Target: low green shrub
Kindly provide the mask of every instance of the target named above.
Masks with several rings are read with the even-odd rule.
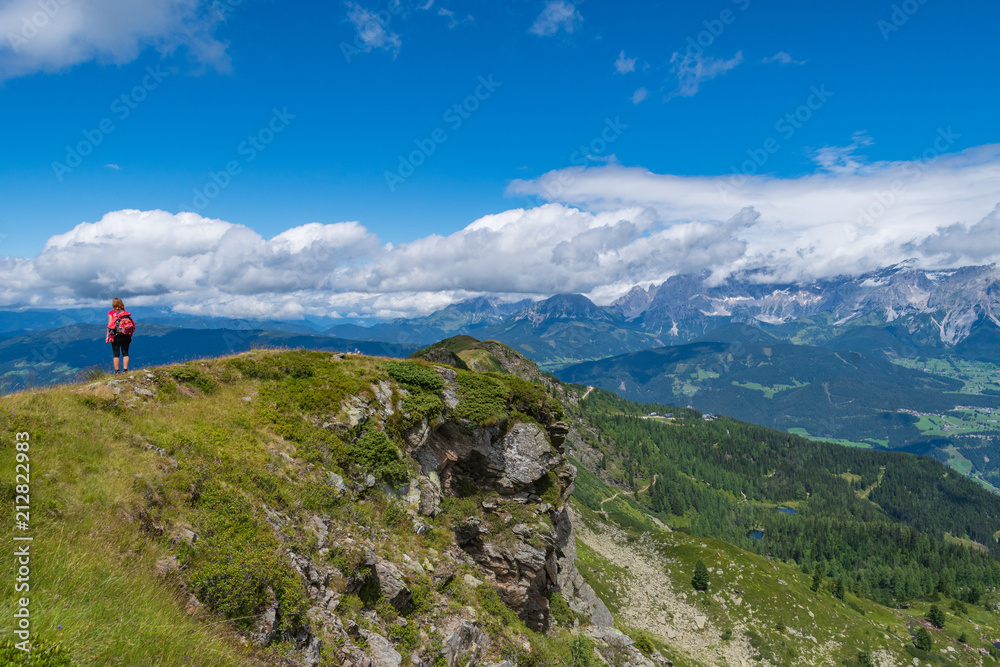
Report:
[[[580,634],[573,638],[570,646],[571,656],[571,660],[570,667],[597,667],[600,663],[598,659],[594,656],[594,645],[592,640],[586,635]]]
[[[655,651],[655,646],[651,637],[648,632],[640,630],[638,631],[632,631],[630,634],[635,642],[635,646],[644,654],[648,657]]]
[[[554,472],[550,471],[535,483],[535,489],[542,501],[557,508],[560,506],[559,500],[560,500],[561,489],[558,477]]]
[[[378,480],[394,485],[404,484],[409,478],[409,471],[406,464],[402,459],[398,447],[385,433],[373,428],[365,430],[359,440],[348,447],[347,458],[352,471],[362,474],[370,473]]]
[[[59,643],[50,643],[44,640],[35,638],[30,641],[30,651],[24,651],[16,647],[15,641],[9,638],[2,638],[0,642],[0,664],[7,666],[54,667],[71,667],[70,651]]]
[[[429,367],[419,362],[403,361],[384,362],[383,367],[395,381],[410,388],[416,388],[429,392],[441,392],[445,386],[443,379]]]
[[[542,424],[548,423],[553,420],[561,420],[565,418],[565,413],[560,403],[552,398],[541,386],[512,375],[503,375],[502,380],[510,390],[511,401],[515,409],[529,415]]]
[[[577,616],[568,605],[561,593],[554,592],[546,596],[549,600],[549,610],[551,617],[557,621],[562,627],[572,627]]]
[[[396,648],[405,658],[405,654],[413,651],[416,647],[419,641],[419,630],[416,623],[409,622],[404,626],[394,622],[390,627],[389,632],[389,637],[396,642]]]
[[[484,619],[484,625],[491,635],[498,634],[504,627],[520,623],[520,620],[514,611],[504,603],[495,589],[490,584],[482,584],[475,590],[475,598],[481,608],[489,615],[490,619]]]
[[[184,365],[182,366],[167,368],[167,373],[176,381],[198,388],[207,393],[214,391],[219,385],[201,370],[191,365]]]
[[[328,360],[330,354],[316,351],[297,350],[276,354],[264,354],[256,353],[250,356],[242,356],[231,359],[227,362],[228,367],[239,371],[243,377],[250,379],[269,380],[280,380],[288,378],[302,379],[314,376],[314,364]]]
[[[224,489],[216,484],[209,484],[201,493],[198,502],[200,540],[180,548],[178,556],[185,567],[188,584],[194,594],[214,611],[245,625],[250,625],[246,619],[262,612],[273,600],[277,601],[281,622],[279,630],[284,633],[295,633],[302,624],[306,607],[306,600],[298,575],[292,570],[282,547],[268,526],[257,519],[250,501],[233,489]]]
[[[432,419],[438,416],[444,408],[443,403],[440,397],[434,393],[426,392],[417,392],[406,396],[403,400],[401,406],[401,412],[409,414],[411,419],[411,423],[416,423],[425,418]]]
[[[481,426],[487,426],[495,424],[506,418],[508,413],[508,400],[510,392],[507,386],[499,380],[488,375],[479,374],[468,372],[460,372],[457,376],[459,404],[455,410],[456,416],[469,420]]]

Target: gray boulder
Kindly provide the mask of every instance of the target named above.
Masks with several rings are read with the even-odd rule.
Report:
[[[381,594],[397,611],[404,614],[410,611],[413,606],[412,599],[414,595],[404,582],[402,574],[393,564],[387,561],[381,560],[375,566],[375,574]]]
[[[491,447],[491,462],[501,470],[495,486],[501,493],[514,494],[524,490],[545,475],[559,463],[559,457],[550,444],[545,433],[538,425],[530,423],[520,423],[514,425],[502,439]]]
[[[395,651],[389,641],[384,637],[376,633],[365,630],[360,631],[368,643],[367,653],[371,659],[371,667],[400,667],[402,660],[401,655]]]
[[[461,665],[476,665],[486,639],[485,635],[473,622],[463,621],[456,630],[447,636],[443,643],[443,655],[449,667],[457,667]]]

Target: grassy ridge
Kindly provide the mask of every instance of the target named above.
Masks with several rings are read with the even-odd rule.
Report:
[[[81,664],[182,664],[223,665],[254,664],[251,650],[234,640],[222,625],[205,623],[203,617],[185,610],[186,597],[176,587],[157,583],[156,562],[175,557],[169,545],[136,528],[141,522],[140,514],[149,507],[143,491],[168,477],[160,455],[136,445],[133,416],[104,408],[65,388],[0,398],[0,457],[4,470],[13,470],[13,433],[24,431],[31,433],[31,524],[32,546],[31,595],[32,629],[36,636],[71,647],[75,661]],[[10,523],[15,493],[8,478],[4,480],[1,519]],[[15,600],[5,596],[1,606],[5,615],[13,613]],[[13,558],[3,558],[3,572],[13,580]],[[191,403],[190,412],[199,412],[203,404]]]
[[[489,657],[536,665],[562,664],[576,654],[593,657],[594,644],[571,631],[573,616],[553,602],[562,625],[546,636],[529,630],[489,586],[468,583],[486,578],[457,548],[452,528],[471,513],[452,516],[450,505],[466,503],[481,513],[482,492],[473,484],[462,486],[463,498],[447,498],[438,517],[419,517],[381,483],[407,482],[416,464],[405,457],[400,434],[423,417],[460,419],[462,415],[506,428],[520,421],[547,420],[561,409],[539,388],[512,376],[484,376],[461,371],[457,388],[460,400],[453,411],[443,408],[441,378],[424,363],[310,351],[259,352],[97,379],[92,383],[0,396],[0,466],[13,471],[15,432],[31,433],[32,633],[38,647],[59,645],[80,665],[285,665],[301,656],[303,630],[322,639],[321,666],[341,665],[337,652],[349,642],[355,651],[367,645],[364,635],[331,634],[306,611],[315,604],[289,554],[338,570],[328,583],[340,624],[385,636],[407,664],[414,654],[440,667],[445,630],[470,612],[490,634]],[[368,585],[348,591],[351,576],[363,576],[368,552],[395,564],[414,596],[404,616]],[[540,524],[529,508],[514,502],[511,512],[482,517],[497,539],[510,537],[517,522]],[[274,611],[276,638],[266,645],[256,645],[249,635],[268,611]],[[16,489],[11,476],[0,479],[1,518],[12,523]],[[535,488],[551,505],[560,502],[559,480],[552,474]],[[12,614],[17,601],[4,595],[0,613]],[[14,559],[4,557],[1,571],[13,578]],[[316,519],[329,526],[329,536],[321,542]],[[442,568],[454,572],[435,581],[431,573]]]

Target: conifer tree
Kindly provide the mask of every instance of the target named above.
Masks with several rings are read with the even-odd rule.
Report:
[[[707,590],[710,582],[709,578],[709,574],[705,565],[702,560],[698,560],[696,564],[692,584],[693,588],[697,590],[703,591]]]
[[[917,629],[915,636],[915,644],[916,648],[926,651],[931,651],[933,646],[932,639],[929,632],[922,626]]]
[[[932,603],[927,618],[928,621],[937,628],[943,628],[945,624],[946,618],[944,612],[936,605]]]
[[[818,592],[822,584],[823,576],[823,568],[818,562],[815,569],[811,586],[811,590],[814,592]]]
[[[845,588],[844,583],[842,578],[835,581],[833,589],[833,593],[836,598],[843,600],[845,595]]]

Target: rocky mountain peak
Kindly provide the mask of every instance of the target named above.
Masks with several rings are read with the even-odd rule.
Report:
[[[570,319],[596,321],[611,321],[615,320],[611,309],[606,309],[598,306],[586,297],[580,294],[558,294],[546,299],[535,303],[514,316],[514,321],[526,319],[536,324],[553,319]]]

